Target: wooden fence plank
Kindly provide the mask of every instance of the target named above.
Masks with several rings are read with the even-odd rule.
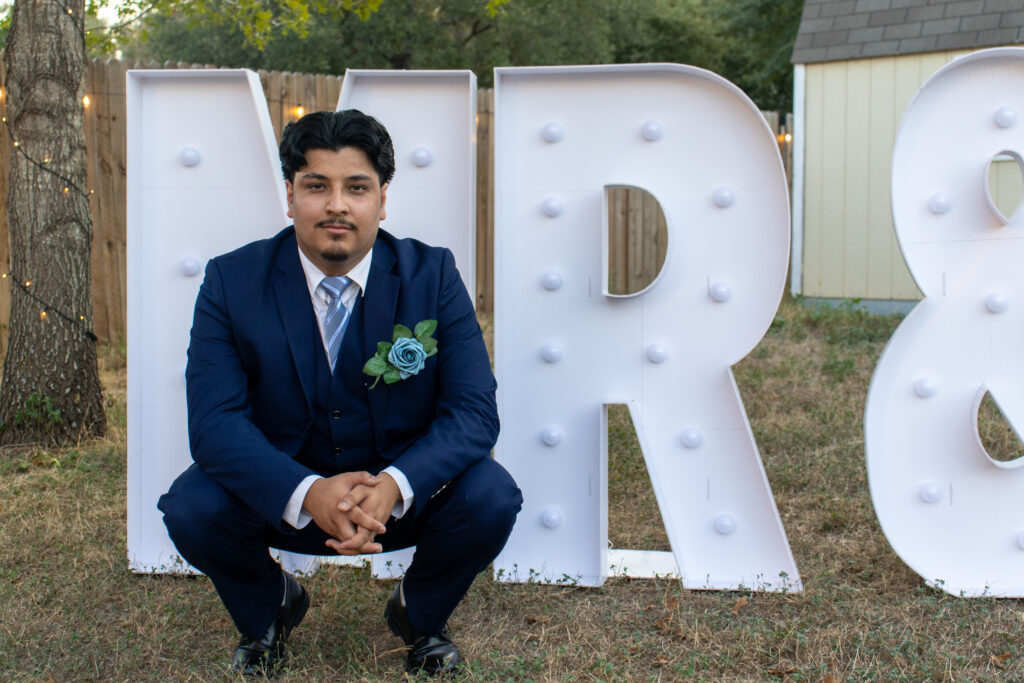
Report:
[[[493,125],[494,121],[494,106],[493,89],[483,89],[478,92],[477,103],[477,145],[476,236],[476,305],[478,311],[493,312],[494,300],[493,266],[494,260],[494,185],[493,181],[494,155]]]
[[[267,102],[272,125],[276,137],[279,141],[283,126],[282,117],[282,72],[275,71],[270,73],[268,80],[268,85]]]
[[[114,219],[103,224],[104,244],[104,266],[106,275],[112,281],[108,288],[112,295],[106,302],[108,318],[119,321],[119,328],[110,330],[107,338],[112,341],[123,335],[126,328],[127,302],[127,281],[126,237],[127,215],[126,207],[127,181],[126,115],[125,83],[126,65],[116,60],[112,65],[108,80],[111,143],[110,168],[113,197],[108,212]]]
[[[95,132],[97,144],[92,157],[93,176],[88,188],[90,192],[90,205],[93,210],[93,240],[90,265],[93,279],[92,297],[93,309],[93,328],[100,337],[113,340],[115,334],[124,329],[120,322],[110,319],[107,303],[115,294],[114,282],[105,268],[106,262],[107,242],[109,231],[106,226],[111,225],[114,220],[112,209],[114,204],[124,201],[124,197],[116,197],[112,179],[112,154],[111,143],[114,132],[111,127],[112,115],[108,79],[110,73],[109,64],[94,61],[91,73],[93,78],[87,87],[94,93],[95,101],[90,103],[95,123]]]

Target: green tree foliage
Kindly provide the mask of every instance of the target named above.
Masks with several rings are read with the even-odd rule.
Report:
[[[721,73],[738,85],[763,109],[792,111],[792,66],[790,60],[804,4],[803,0],[733,0],[721,3],[721,8],[716,14],[717,23],[728,28],[723,34],[723,60]]]
[[[790,55],[802,7],[802,0],[499,0],[201,0],[197,2],[162,0],[156,3],[136,3],[144,13],[124,47],[126,57],[305,72],[343,73],[346,68],[436,69],[467,68],[476,72],[481,86],[490,86],[493,66],[658,62],[686,63],[712,70],[739,84],[763,108],[789,109],[791,97]]]

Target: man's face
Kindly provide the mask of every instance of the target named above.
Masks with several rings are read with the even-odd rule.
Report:
[[[352,147],[344,147],[337,151],[313,149],[305,153],[306,165],[296,172],[293,181],[286,181],[288,216],[293,219],[298,243],[303,252],[326,276],[343,276],[368,253],[376,238],[379,222],[386,217],[385,207],[387,183],[381,187],[377,174],[364,151]]]

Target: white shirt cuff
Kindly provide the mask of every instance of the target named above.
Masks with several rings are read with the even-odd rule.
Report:
[[[297,529],[301,529],[308,525],[312,520],[312,516],[303,509],[303,503],[307,493],[314,481],[320,478],[318,475],[310,475],[303,479],[294,491],[285,507],[282,519],[291,526]]]
[[[381,471],[390,475],[399,487],[401,498],[395,505],[392,511],[392,515],[395,519],[399,519],[406,514],[413,502],[414,494],[406,477],[397,467],[390,466]]]

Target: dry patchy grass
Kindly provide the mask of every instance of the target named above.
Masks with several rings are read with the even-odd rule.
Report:
[[[1024,679],[1021,644],[1022,613],[1017,600],[956,599],[930,589],[896,557],[883,538],[872,511],[864,466],[861,418],[870,373],[897,320],[845,310],[808,309],[787,300],[766,338],[735,372],[803,581],[802,594],[685,591],[675,581],[614,579],[600,589],[499,584],[481,576],[451,622],[469,664],[464,681],[846,681],[995,681]],[[66,450],[8,452],[0,464],[0,678],[12,680],[97,681],[234,681],[225,667],[236,636],[209,582],[202,578],[132,575],[126,570],[124,352],[113,349],[101,357],[111,427],[108,438]],[[313,607],[292,640],[292,656],[281,681],[401,681],[403,654],[380,617],[391,584],[373,579],[365,569],[330,567],[303,581],[313,595]],[[619,547],[667,548],[649,481],[626,414],[618,410],[612,418],[610,469],[612,542]],[[1017,449],[994,415],[985,413],[987,438]]]

